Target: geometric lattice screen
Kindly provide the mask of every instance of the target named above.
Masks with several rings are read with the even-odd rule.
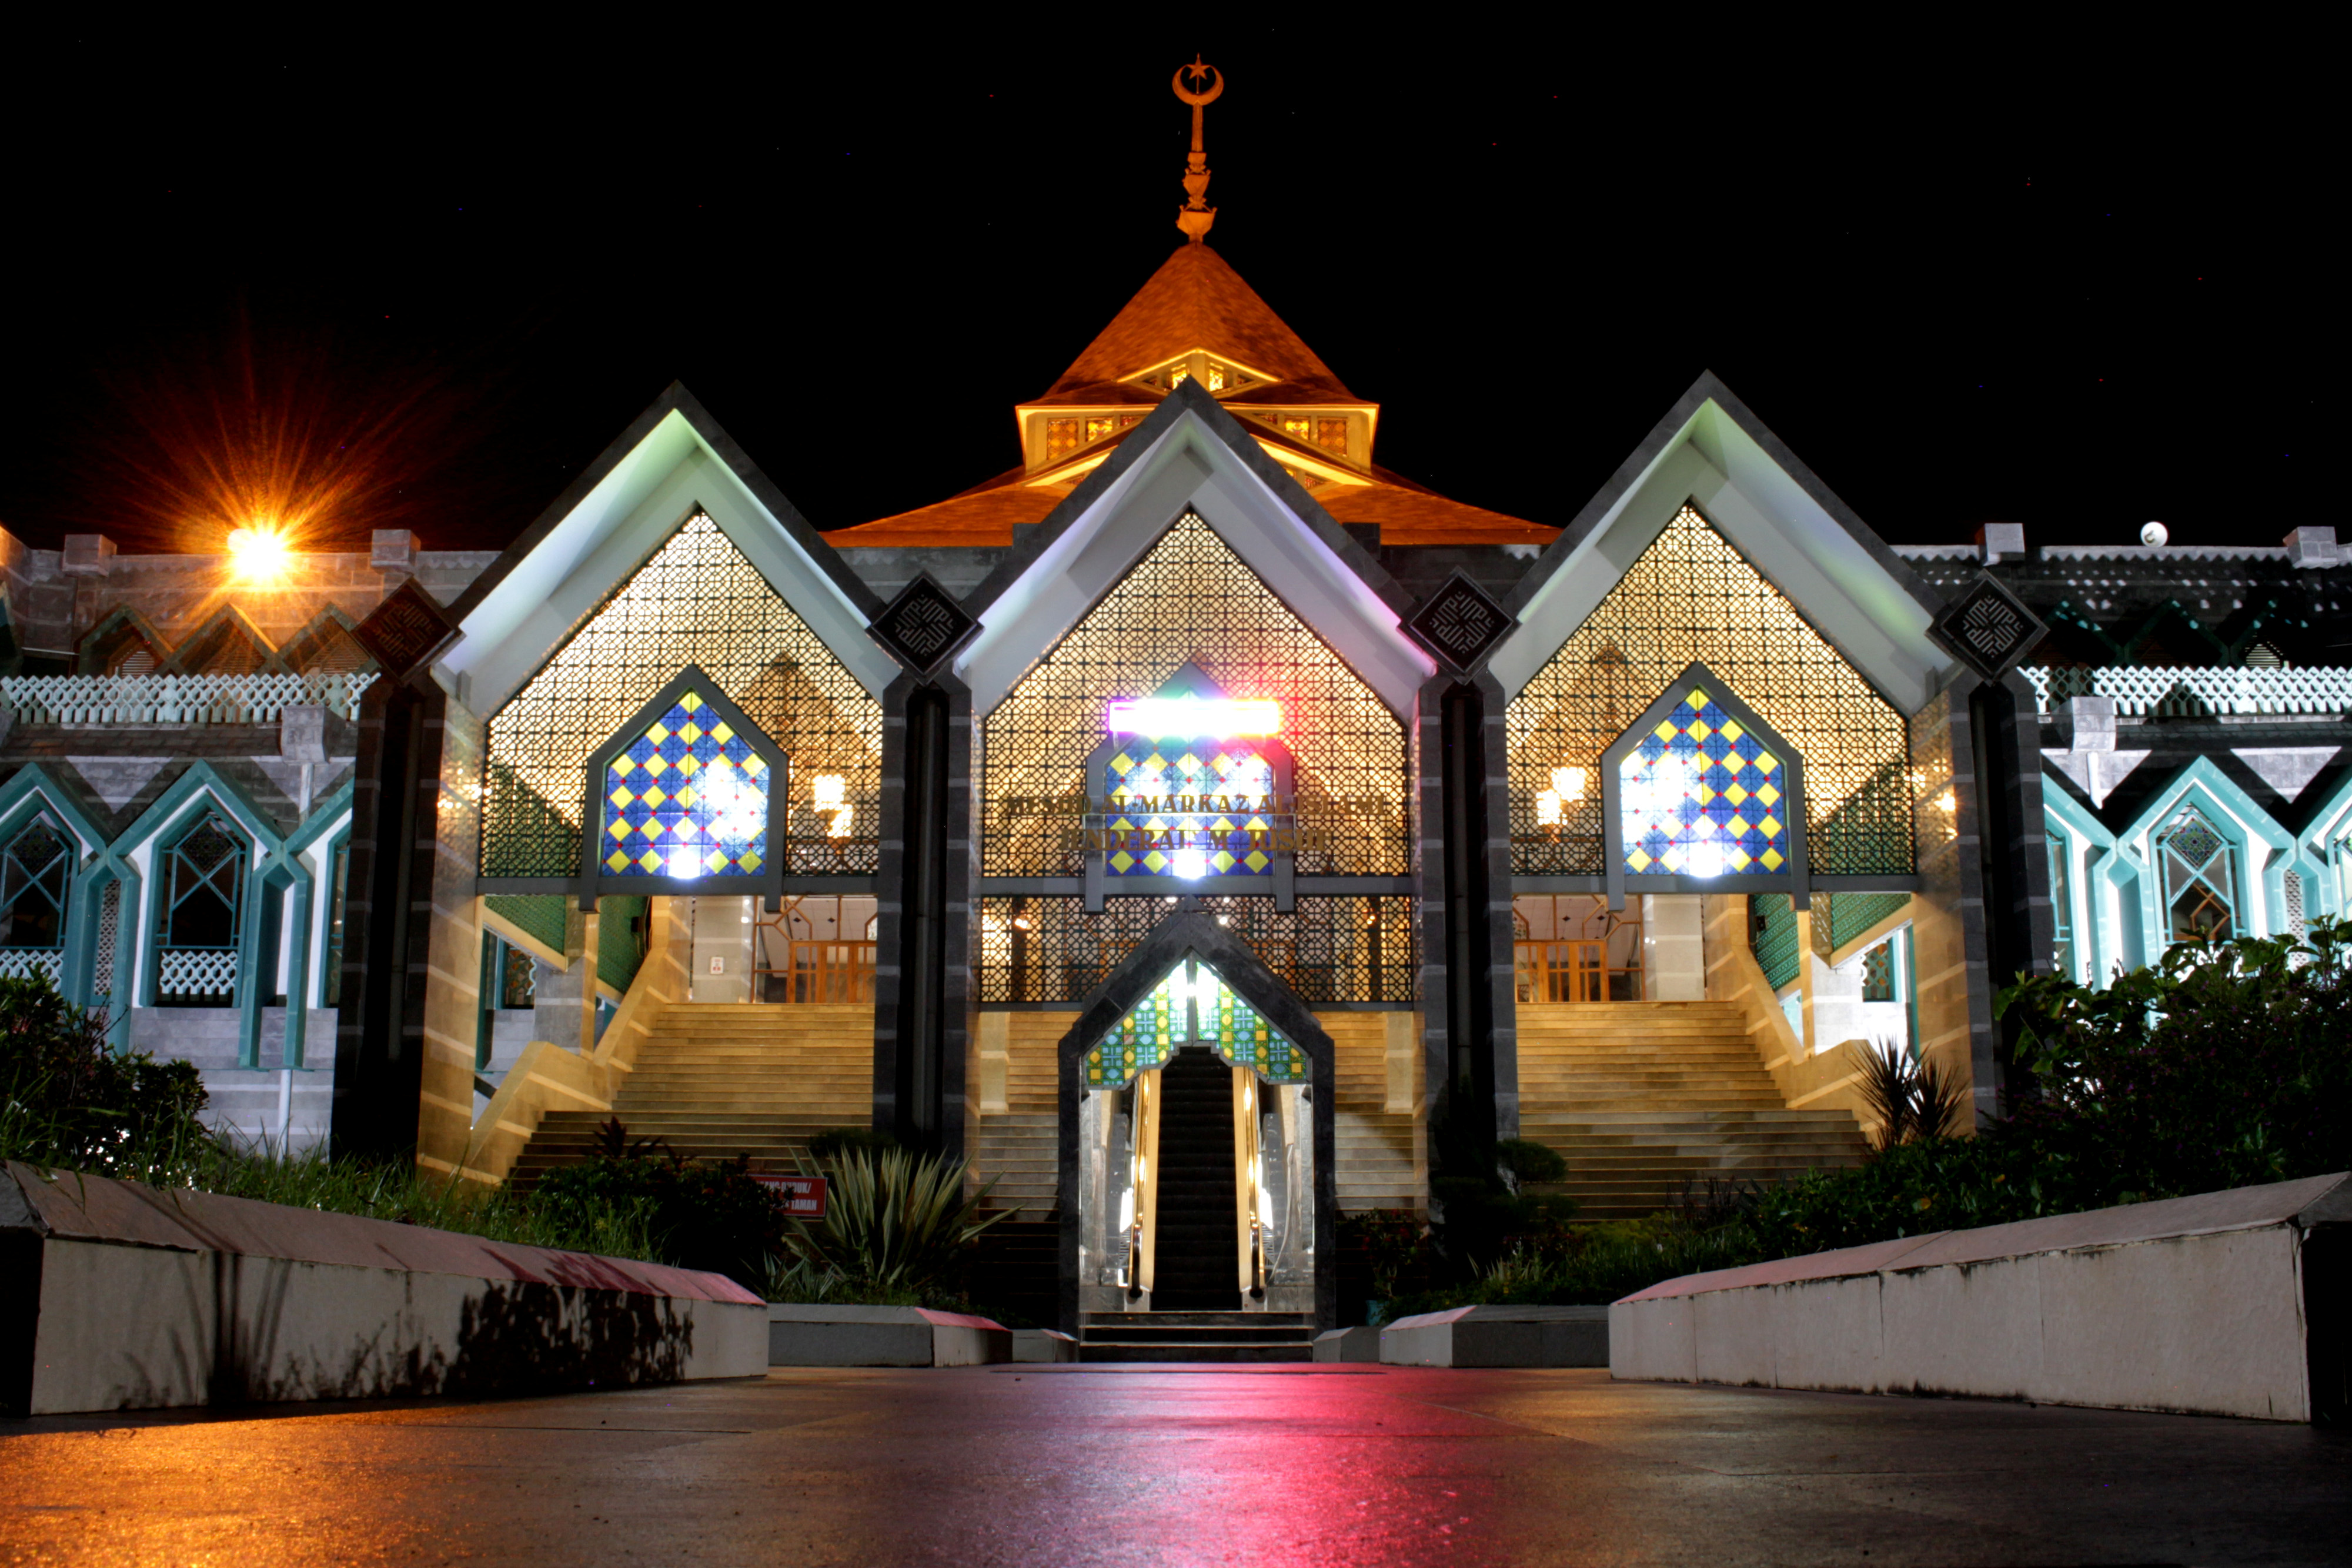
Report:
[[[1402,874],[1409,873],[1407,737],[1404,725],[1198,516],[1188,512],[1003,698],[983,721],[982,873],[989,875],[1083,875],[1086,851],[1065,843],[1066,820],[1034,803],[1101,787],[1086,777],[1088,756],[1102,738],[1111,699],[1150,697],[1190,662],[1234,698],[1271,698],[1280,706],[1282,738],[1292,752],[1298,828],[1323,835],[1323,847],[1297,852],[1297,874]]]
[[[1300,894],[1293,910],[1278,910],[1270,896],[1217,896],[1232,883],[1204,883],[1200,905],[1269,967],[1283,984],[1307,1004],[1412,1001],[1416,996],[1417,963],[1412,898]],[[982,1003],[1076,1003],[1086,997],[1138,948],[1171,908],[1162,897],[1118,896],[1114,891],[1100,912],[1087,912],[1079,896],[986,896],[982,899],[982,938],[977,977]]]
[[[1685,506],[1507,707],[1512,869],[1522,874],[1599,875],[1605,870],[1601,790],[1599,787],[1601,755],[1693,662],[1702,663],[1795,749],[1803,766],[1809,862],[1814,875],[1911,874],[1916,866],[1904,718],[1861,678],[1780,593],[1693,508]]]
[[[1228,1062],[1247,1068],[1270,1083],[1304,1083],[1309,1079],[1310,1068],[1306,1053],[1241,998],[1204,963],[1191,958],[1181,962],[1083,1058],[1083,1078],[1088,1088],[1115,1087],[1129,1082],[1139,1073],[1162,1068],[1177,1048],[1195,1040],[1211,1045]]]
[[[708,516],[697,513],[603,604],[488,724],[481,873],[485,877],[577,877],[586,764],[589,757],[688,664],[697,664],[793,761],[784,871],[795,874],[869,874],[877,869],[882,713],[877,703]]]

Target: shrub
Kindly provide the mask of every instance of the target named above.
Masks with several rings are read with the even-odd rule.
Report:
[[[1569,1171],[1563,1157],[1547,1145],[1524,1138],[1499,1140],[1496,1146],[1496,1164],[1519,1183],[1551,1183],[1564,1180]]]
[[[196,1068],[185,1061],[158,1061],[147,1053],[116,1053],[107,1045],[103,1015],[68,1004],[45,979],[0,979],[0,1157],[130,1179],[168,1181],[211,1148],[211,1137],[199,1118],[207,1098]]]
[[[1968,1125],[1968,1094],[1958,1080],[1929,1061],[1924,1061],[1882,1040],[1864,1051],[1861,1094],[1880,1123],[1874,1143],[1881,1151],[1913,1139],[1954,1136]]]
[[[671,1153],[629,1153],[617,1157],[601,1155],[582,1164],[551,1170],[541,1178],[535,1197],[551,1209],[551,1223],[578,1223],[600,1209],[643,1214],[657,1254],[677,1266],[723,1273],[755,1291],[766,1283],[772,1259],[784,1251],[788,1224],[776,1192],[750,1175],[747,1158],[699,1164]]]
[[[1008,1210],[980,1218],[980,1206],[993,1188],[993,1181],[968,1197],[964,1193],[965,1165],[939,1155],[920,1156],[900,1147],[882,1150],[846,1150],[818,1166],[831,1183],[826,1217],[816,1225],[792,1221],[788,1257],[864,1290],[919,1292],[942,1283],[961,1265],[971,1242],[1013,1212]]]
[[[183,1171],[187,1184],[204,1191],[456,1231],[495,1240],[627,1258],[654,1259],[659,1255],[651,1231],[652,1204],[638,1199],[570,1201],[425,1173],[408,1161],[370,1162],[315,1157],[280,1158],[216,1146]]]

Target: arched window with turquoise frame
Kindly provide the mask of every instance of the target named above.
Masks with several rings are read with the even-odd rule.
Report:
[[[40,810],[9,834],[0,852],[0,976],[15,978],[42,977],[53,985],[59,983],[69,906],[79,849],[76,838],[51,810]]]
[[[236,1004],[252,841],[226,811],[215,810],[198,811],[156,854],[153,1005],[161,1007],[229,1007]]]
[[[2243,891],[2238,848],[2194,803],[2181,807],[2155,837],[2159,894],[2163,902],[2166,939],[2171,943],[2227,941],[2245,934],[2240,912]]]
[[[2210,758],[2199,757],[2183,767],[2152,794],[2131,821],[2115,831],[2117,852],[2107,862],[2106,880],[2138,907],[2137,939],[2122,956],[2125,963],[2154,963],[2168,946],[2273,936],[2288,925],[2286,874],[2296,860],[2296,839]]]

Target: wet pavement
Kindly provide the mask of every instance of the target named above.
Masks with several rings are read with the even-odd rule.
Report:
[[[2291,1426],[2021,1406],[1612,1384],[1605,1373],[1319,1367],[1020,1366],[934,1372],[793,1371],[753,1382],[489,1403],[289,1407],[265,1414],[72,1417],[0,1423],[0,1562],[10,1563],[549,1563],[1317,1564],[2340,1563],[2352,1560],[2352,1436]]]

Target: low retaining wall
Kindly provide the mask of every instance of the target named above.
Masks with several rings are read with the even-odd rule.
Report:
[[[908,1307],[770,1303],[765,1307],[768,1328],[767,1364],[774,1366],[960,1366],[1009,1362],[1014,1355],[1013,1333],[988,1318]]]
[[[1480,1305],[1404,1318],[1380,1330],[1378,1359],[1387,1364],[1464,1367],[1599,1367],[1610,1364],[1610,1308],[1592,1306],[1538,1306]]]
[[[1842,1391],[1982,1396],[2053,1404],[2302,1420],[2343,1412],[2352,1302],[2352,1176],[2337,1175],[1969,1230],[1944,1232],[1664,1281],[1611,1307],[1611,1371],[1621,1378]]]
[[[763,1375],[765,1304],[720,1275],[505,1243],[430,1228],[69,1174],[53,1176],[11,1162],[0,1180],[0,1412],[23,1415],[333,1398],[502,1394]]]

